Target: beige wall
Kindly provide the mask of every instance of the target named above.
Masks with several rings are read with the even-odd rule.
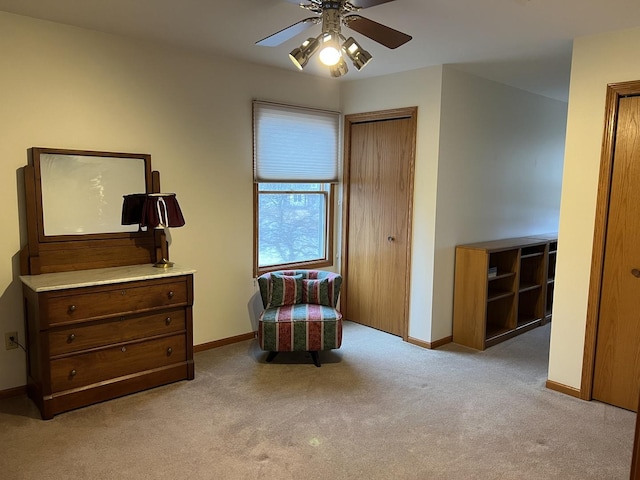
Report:
[[[576,39],[574,44],[567,127],[566,145],[560,219],[559,238],[549,372],[549,380],[574,388],[580,389],[593,236],[601,147],[604,125],[606,84],[640,79],[640,54],[637,47],[640,42],[640,28],[600,35]]]
[[[0,89],[3,93],[0,115],[0,170],[1,225],[0,256],[5,265],[0,271],[0,334],[16,329],[24,337],[17,255],[26,237],[20,234],[22,199],[17,174],[27,161],[26,151],[31,146],[151,153],[153,168],[160,171],[163,190],[177,193],[186,219],[186,227],[172,230],[171,260],[198,269],[195,278],[194,339],[196,345],[253,331],[247,306],[254,291],[252,276],[252,162],[251,99],[260,98],[339,110],[339,85],[331,79],[321,79],[293,71],[270,69],[143,43],[81,29],[0,13]],[[25,354],[20,350],[5,351],[3,342],[0,348],[0,391],[25,384]]]
[[[453,281],[455,244],[557,231],[566,116],[566,104],[464,73],[446,65],[377,78],[348,82],[342,89],[344,114],[418,105],[418,117],[412,250],[412,270],[409,336],[428,343],[452,335]]]
[[[434,302],[432,339],[440,339],[452,335],[453,294],[455,246],[459,244],[553,232],[558,230],[567,104],[464,73],[447,66],[444,71],[438,179],[435,256],[433,297],[439,301]]]

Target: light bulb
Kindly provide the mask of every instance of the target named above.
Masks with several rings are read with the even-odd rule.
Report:
[[[323,40],[322,38],[323,47],[319,55],[320,61],[325,65],[329,66],[333,66],[337,64],[342,57],[340,46],[337,41],[337,36],[329,33],[324,35]]]
[[[320,52],[319,57],[322,63],[328,66],[332,66],[337,64],[341,57],[340,51],[333,46],[327,46]]]

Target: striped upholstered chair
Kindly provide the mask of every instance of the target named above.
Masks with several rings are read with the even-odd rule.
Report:
[[[264,308],[264,312],[260,315],[258,323],[258,339],[261,349],[270,352],[266,359],[269,363],[279,352],[296,351],[309,351],[316,366],[320,367],[318,352],[340,348],[342,340],[342,315],[336,308],[343,278],[338,274],[332,272],[316,270],[289,270],[266,273],[257,278]]]

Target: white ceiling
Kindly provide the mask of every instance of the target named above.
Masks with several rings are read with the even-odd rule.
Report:
[[[335,81],[346,81],[443,64],[453,64],[466,71],[497,81],[554,98],[567,100],[568,92],[572,38],[640,26],[640,0],[397,0],[360,11],[361,15],[413,36],[413,40],[395,50],[390,50],[355,32],[353,36],[374,58],[360,73],[352,67],[347,75]],[[227,56],[251,62],[297,71],[288,58],[288,53],[308,37],[318,35],[321,27],[317,25],[277,47],[259,47],[255,42],[312,14],[285,0],[0,0],[0,10],[61,23]],[[312,61],[301,74],[330,76]],[[352,32],[345,28],[343,32],[347,37]]]

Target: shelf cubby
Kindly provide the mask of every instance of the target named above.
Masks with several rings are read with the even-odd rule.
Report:
[[[485,340],[502,334],[514,328],[515,315],[515,294],[511,293],[487,303],[486,319]]]

